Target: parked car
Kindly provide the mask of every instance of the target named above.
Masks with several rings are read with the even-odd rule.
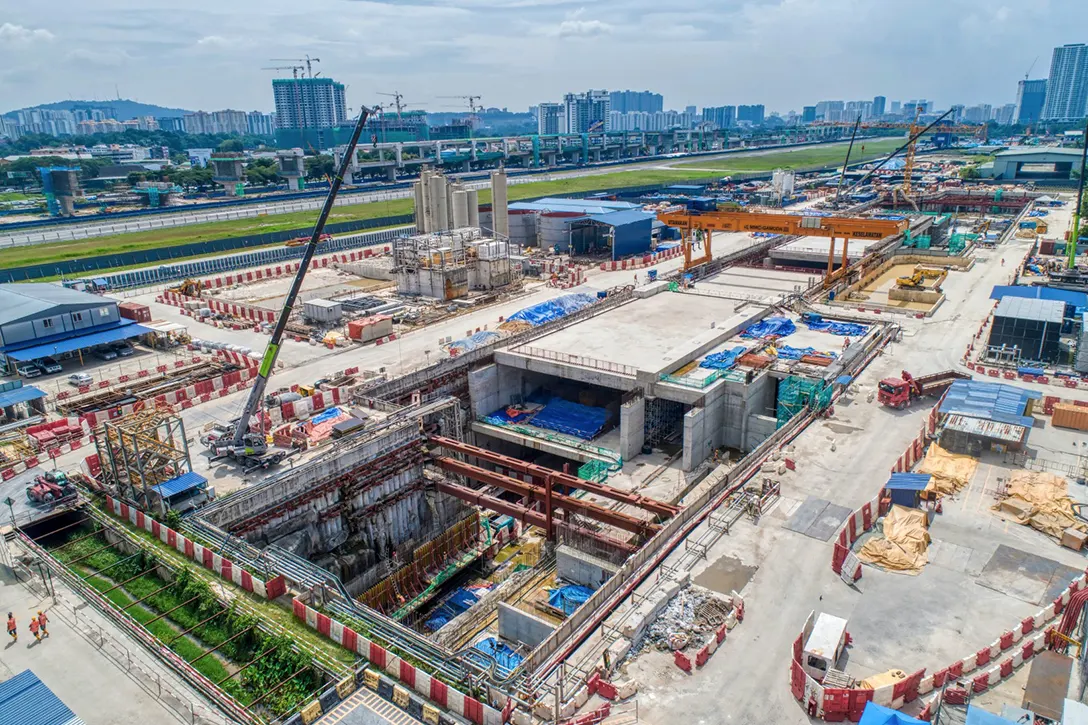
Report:
[[[115,342],[109,347],[121,357],[127,357],[133,355],[135,351],[132,346],[124,342]]]
[[[117,359],[119,353],[108,347],[98,347],[93,350],[94,356],[104,361],[108,361]]]
[[[40,376],[42,373],[42,369],[34,362],[21,362],[16,365],[16,370],[18,374],[26,378],[31,378]]]
[[[69,384],[78,387],[84,387],[92,384],[94,380],[90,374],[86,373],[76,373],[69,375],[68,380]]]
[[[46,355],[35,362],[48,374],[54,374],[62,372],[63,369],[60,363],[54,358]]]

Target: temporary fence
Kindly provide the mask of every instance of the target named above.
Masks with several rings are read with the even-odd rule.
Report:
[[[215,378],[197,382],[186,387],[158,395],[152,399],[142,400],[103,410],[85,413],[81,417],[91,429],[102,423],[122,418],[151,406],[169,406],[184,409],[238,392],[252,386],[257,376],[257,369],[251,367],[226,373]]]
[[[193,355],[189,360],[183,359],[179,356],[171,365],[161,364],[157,365],[154,370],[142,368],[134,372],[119,374],[117,378],[103,378],[91,384],[83,385],[76,388],[63,389],[51,396],[53,401],[64,401],[74,396],[124,385],[133,381],[155,377],[166,377],[170,370],[183,367],[187,364],[199,364],[205,359],[199,355]],[[191,345],[188,350],[194,350]]]
[[[1026,617],[987,646],[928,675],[924,668],[897,682],[874,689],[825,687],[805,671],[802,664],[804,643],[813,628],[814,613],[810,615],[799,637],[794,641],[791,665],[791,692],[811,716],[828,722],[859,721],[867,702],[872,701],[889,708],[898,709],[920,696],[938,690],[953,679],[968,678],[973,692],[978,693],[1012,676],[1018,667],[1045,649],[1052,623],[1062,613],[1074,594],[1085,587],[1088,575],[1083,573],[1070,582],[1069,586],[1047,606],[1032,616]],[[928,721],[933,715],[932,701],[923,709],[921,717]]]
[[[319,633],[368,661],[376,670],[374,676],[382,672],[441,707],[478,725],[501,725],[504,721],[504,712],[465,694],[377,644],[369,640],[360,633],[311,607],[303,599],[297,598],[293,600],[293,612],[295,617]]]
[[[289,262],[284,264],[242,271],[231,274],[201,279],[201,284],[204,289],[219,289],[238,284],[252,283],[264,280],[275,279],[295,274],[301,265],[296,262]],[[387,244],[378,249],[379,241],[370,247],[364,249],[347,251],[314,257],[310,264],[310,269],[334,267],[341,263],[350,263],[371,258],[380,253],[388,253],[392,248]]]
[[[206,308],[215,313],[223,314],[241,320],[248,320],[255,323],[274,323],[278,315],[278,311],[235,302],[228,302],[212,297],[190,297],[171,290],[167,290],[155,299],[161,303],[178,307],[182,309],[183,314],[193,315],[193,311],[186,303],[198,302],[201,308]]]
[[[107,495],[106,500],[107,508],[116,516],[137,528],[148,532],[165,544],[192,560],[245,590],[267,599],[272,600],[286,593],[286,581],[282,574],[264,582],[232,561],[221,556],[213,550],[191,540],[156,520],[136,507]]]
[[[852,513],[844,522],[838,533],[833,549],[831,567],[846,583],[851,583],[861,578],[861,563],[852,553],[852,547],[861,535],[873,527],[880,516],[887,512],[882,509],[882,497],[883,487],[875,493],[874,498]],[[939,402],[930,411],[920,431],[908,444],[891,469],[891,473],[902,473],[911,471],[916,463],[923,458],[928,440],[936,433],[939,417]]]
[[[681,247],[677,246],[660,252],[631,257],[620,260],[613,260],[600,263],[599,269],[603,271],[612,271],[636,269],[652,266],[660,262],[682,256],[683,252]]]

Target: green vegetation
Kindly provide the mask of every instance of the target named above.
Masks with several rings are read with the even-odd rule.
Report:
[[[31,200],[36,201],[44,201],[44,197],[39,194],[35,194],[18,192],[0,192],[0,202],[6,202],[27,201]]]
[[[758,155],[737,155],[723,159],[686,162],[667,169],[644,168],[512,185],[509,189],[509,199],[513,201],[550,195],[569,194],[716,178],[725,172],[763,172],[786,166],[799,168],[840,165],[845,155],[845,143],[794,150],[769,152]],[[317,210],[218,222],[197,224],[71,241],[0,250],[0,269],[26,265],[53,263],[99,255],[141,250],[214,240],[229,237],[243,237],[294,229],[302,229],[316,222]],[[413,213],[413,199],[401,199],[334,207],[329,219],[329,224]],[[864,140],[856,144],[852,158],[859,160],[881,157],[902,144],[899,140]],[[307,158],[308,174],[319,175],[322,170],[321,157]],[[255,178],[269,176],[272,169],[258,169],[252,163],[246,174],[253,174]],[[481,203],[490,203],[490,192],[482,189],[478,197]]]
[[[784,167],[804,170],[827,166],[840,167],[844,161],[848,143],[822,145],[793,150],[775,151],[757,155],[745,156],[734,156],[706,161],[697,160],[675,165],[675,168],[693,167],[731,172],[765,172]],[[851,163],[877,159],[893,151],[903,144],[906,139],[891,139],[879,140],[863,139],[856,141],[851,156]]]
[[[72,568],[116,606],[123,609],[162,642],[210,680],[245,706],[257,703],[277,716],[290,712],[321,685],[322,678],[312,667],[308,656],[294,650],[290,639],[266,635],[257,628],[258,619],[233,607],[229,609],[220,603],[205,580],[194,576],[190,567],[179,568],[172,583],[157,575],[155,558],[143,551],[132,557],[113,549],[101,534],[75,541],[88,532],[78,529],[57,545],[54,555],[63,562],[72,562]],[[244,666],[237,678],[230,675]]]
[[[258,613],[260,617],[281,627],[297,641],[322,655],[333,667],[337,664],[343,665],[345,672],[355,661],[355,656],[332,641],[323,637],[296,618],[290,608],[281,606],[242,589],[229,582],[194,567],[192,562],[174,548],[168,546],[149,532],[134,527],[127,521],[115,517],[97,498],[91,503],[108,515],[132,537],[138,540],[145,546],[153,549],[158,557],[177,569],[187,569],[193,577],[230,589],[235,600],[243,599],[248,608]]]

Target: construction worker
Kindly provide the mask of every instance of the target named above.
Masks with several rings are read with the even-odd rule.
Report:
[[[17,627],[16,622],[14,618],[13,613],[9,612],[7,622],[7,631],[13,642],[17,642]]]
[[[47,629],[48,617],[43,611],[39,610],[37,614],[37,619],[41,630],[42,638],[49,637]]]
[[[1001,260],[1001,266],[1003,267],[1005,265],[1005,261],[1003,257]]]
[[[36,617],[32,617],[29,624],[29,628],[31,632],[35,637],[36,641],[40,642],[41,640],[40,634],[39,632],[40,626]]]

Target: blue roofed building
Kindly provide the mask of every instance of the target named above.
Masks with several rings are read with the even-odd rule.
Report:
[[[510,241],[522,245],[578,255],[596,255],[616,259],[651,252],[655,228],[656,214],[643,210],[639,204],[597,198],[585,199],[549,198],[534,201],[510,203],[508,209],[509,233]],[[490,223],[490,211],[481,211],[481,225],[487,228]]]
[[[940,424],[939,434],[941,446],[949,451],[977,456],[984,450],[1020,450],[1025,445],[1034,422],[1032,415],[1033,403],[1042,397],[1041,393],[1007,384],[982,380],[957,380],[947,391],[939,406]]]
[[[72,712],[29,668],[0,684],[0,723],[24,725],[83,725],[83,721]]]
[[[108,298],[47,283],[24,283],[20,284],[0,284],[0,357],[6,372],[13,373],[18,364],[33,361],[49,355],[55,358],[80,357],[82,351],[150,333],[150,329],[121,317],[117,301]]]

